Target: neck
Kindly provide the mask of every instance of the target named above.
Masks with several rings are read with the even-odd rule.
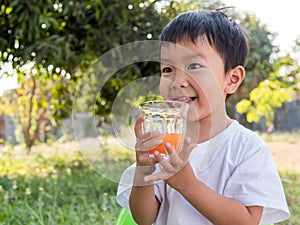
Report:
[[[190,137],[193,142],[197,143],[201,143],[209,140],[217,135],[226,129],[232,122],[232,120],[226,115],[228,114],[223,114],[221,115],[216,115],[213,117],[209,116],[211,117],[204,118],[198,121],[188,122],[187,125],[187,136]]]

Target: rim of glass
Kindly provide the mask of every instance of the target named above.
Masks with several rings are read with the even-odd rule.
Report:
[[[151,101],[146,101],[140,104],[139,107],[145,108],[152,107],[156,107],[161,108],[161,106],[171,106],[168,104],[172,104],[170,105],[174,107],[177,108],[175,107],[185,106],[189,106],[189,104],[185,102],[173,100],[149,100]]]

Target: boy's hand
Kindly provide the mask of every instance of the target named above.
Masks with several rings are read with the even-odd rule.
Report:
[[[135,179],[138,183],[140,185],[144,183],[144,176],[148,175],[154,172],[155,170],[155,164],[158,162],[156,158],[152,157],[149,157],[148,150],[156,146],[161,144],[164,140],[158,139],[160,133],[156,131],[154,132],[148,132],[144,134],[143,133],[142,128],[142,124],[144,119],[141,115],[137,121],[134,128],[137,141],[135,146],[136,154],[136,162],[137,166],[136,173],[136,179]]]
[[[180,190],[182,186],[186,184],[184,181],[195,177],[194,173],[188,161],[191,152],[196,145],[197,144],[191,143],[190,138],[186,138],[184,142],[183,150],[178,154],[174,149],[170,143],[166,143],[166,147],[169,155],[169,159],[165,159],[158,153],[160,152],[155,152],[154,155],[157,161],[159,162],[163,169],[158,173],[149,175],[144,178],[145,182],[151,182],[159,180],[165,180],[167,184],[168,184],[176,190]]]

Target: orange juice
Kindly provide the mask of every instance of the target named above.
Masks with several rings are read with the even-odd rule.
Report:
[[[172,133],[170,134],[161,134],[159,137],[159,139],[163,139],[164,140],[163,143],[150,149],[148,152],[149,154],[153,154],[155,151],[159,151],[160,153],[165,155],[168,154],[167,151],[166,146],[165,146],[168,141],[173,147],[176,151],[178,150],[177,148],[179,147],[182,141],[183,137],[183,135],[181,134]]]

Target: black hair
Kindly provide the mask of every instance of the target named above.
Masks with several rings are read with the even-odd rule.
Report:
[[[242,28],[232,20],[230,20],[226,14],[220,10],[197,10],[179,14],[179,15],[172,20],[162,31],[160,38],[161,41],[177,43],[183,41],[191,41],[195,44],[200,36],[207,39],[208,43],[215,49],[224,61],[224,70],[226,74],[231,69],[239,65],[245,66],[248,52],[248,42],[246,34]]]

